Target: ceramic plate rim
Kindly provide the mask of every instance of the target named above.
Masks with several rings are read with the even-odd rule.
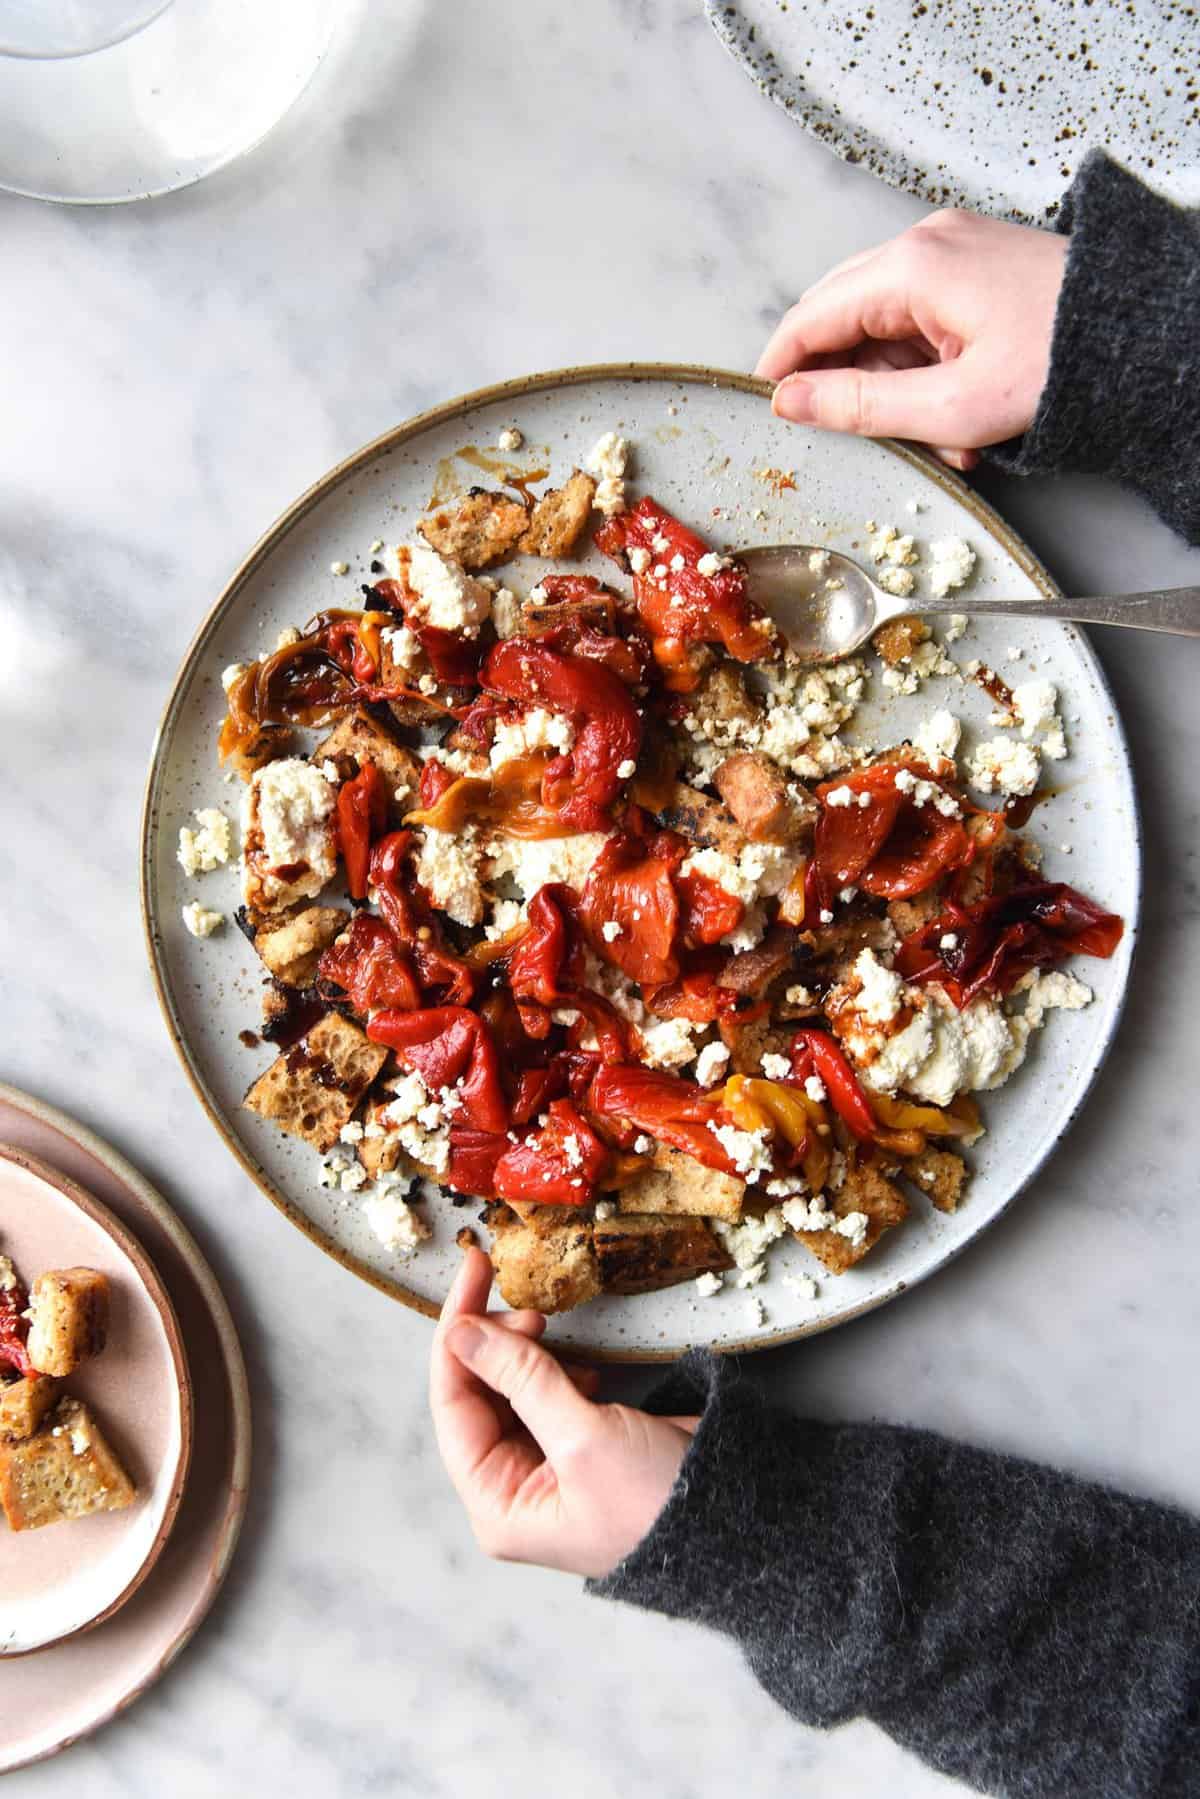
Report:
[[[174,1527],[191,1467],[194,1397],[186,1346],[172,1299],[150,1256],[127,1226],[101,1200],[40,1157],[5,1142],[0,1142],[0,1161],[16,1165],[58,1191],[111,1238],[133,1266],[161,1321],[170,1351],[179,1413],[180,1441],[170,1490],[160,1523],[141,1563],[119,1593],[93,1616],[69,1630],[24,1649],[0,1649],[0,1661],[17,1659],[58,1647],[77,1636],[94,1630],[116,1614],[138,1590],[156,1565]]]
[[[192,1090],[224,1143],[254,1183],[286,1218],[335,1261],[381,1292],[428,1318],[437,1319],[439,1307],[363,1262],[302,1213],[247,1152],[227,1124],[184,1037],[167,974],[152,867],[156,796],[169,734],[189,682],[211,638],[251,577],[294,526],[354,472],[422,433],[482,407],[550,389],[603,381],[666,381],[707,385],[769,398],[772,384],[738,371],[692,363],[622,362],[576,365],[526,375],[470,391],[409,417],[341,460],[306,489],[266,529],[239,564],[200,623],[178,667],[157,724],[144,790],[139,837],[139,884],[144,941],[159,1007],[170,1039]],[[1088,639],[1076,627],[1073,646],[1109,704],[1114,742],[1131,792],[1135,894],[1126,929],[1129,950],[1123,979],[1079,1099],[1062,1122],[1061,1137],[1090,1095],[1110,1051],[1124,1011],[1139,932],[1143,881],[1142,822],[1127,737],[1110,683]],[[1010,1208],[1052,1155],[1057,1138],[1024,1177],[978,1224],[919,1274],[896,1279],[882,1291],[836,1314],[719,1346],[719,1353],[735,1355],[779,1347],[842,1325],[884,1305],[947,1266]],[[987,501],[923,447],[891,438],[869,440],[906,463],[958,502],[1049,601],[1062,593],[1044,565]],[[686,1350],[597,1346],[570,1352],[596,1362],[644,1365],[675,1362]]]

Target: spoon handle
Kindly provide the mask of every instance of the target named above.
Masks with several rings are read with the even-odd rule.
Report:
[[[1063,619],[1088,623],[1127,627],[1200,637],[1200,587],[1177,587],[1123,595],[1037,600],[1006,601],[972,597],[963,593],[919,605],[920,613],[929,615],[958,611],[974,613]]]

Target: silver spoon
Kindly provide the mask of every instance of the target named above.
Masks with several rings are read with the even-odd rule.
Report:
[[[950,613],[993,614],[1017,617],[1050,618],[1128,627],[1200,637],[1200,587],[1181,587],[1114,596],[1006,601],[991,599],[958,590],[944,599],[915,595],[901,599],[887,592],[850,557],[814,546],[780,545],[752,548],[738,553],[748,572],[748,596],[774,621],[790,646],[804,662],[818,663],[836,660],[852,653],[889,620],[914,613],[927,617]]]

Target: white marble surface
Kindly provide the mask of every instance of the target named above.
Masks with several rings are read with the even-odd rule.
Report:
[[[6,1793],[199,1798],[254,1788],[297,1796],[494,1793],[549,1775],[575,1798],[678,1799],[741,1790],[910,1799],[950,1788],[864,1724],[821,1737],[792,1725],[716,1638],[586,1600],[573,1582],[479,1559],[433,1453],[422,1399],[428,1325],[326,1263],[248,1184],[206,1123],[167,1045],[143,957],[135,881],[138,804],[157,711],[191,630],[243,550],[290,498],[338,457],[416,408],[471,386],[538,367],[632,356],[749,365],[780,307],[829,263],[904,226],[923,209],[830,157],[762,99],[723,53],[690,0],[596,0],[588,7],[373,0],[370,30],[349,31],[300,108],[254,156],[199,188],[141,208],[67,213],[0,196],[6,279],[0,286],[0,339],[6,346],[0,443],[0,693],[6,768],[0,824],[0,1075],[70,1109],[136,1160],[176,1203],[214,1259],[243,1329],[258,1409],[255,1490],[243,1546],[219,1609],[171,1675],[124,1719],[58,1761],[12,1777]],[[756,1365],[753,1374],[796,1408],[922,1423],[1091,1472],[1200,1508],[1200,1421],[1192,1391],[1200,1217],[1194,1204],[1198,1127],[1188,1069],[1200,983],[1197,954],[1195,657],[1192,646],[1096,634],[1133,738],[1148,825],[1148,925],[1123,1034],[1091,1104],[1036,1188],[961,1262],[880,1315]],[[1094,590],[1200,579],[1200,564],[1137,501],[1084,479],[1028,488],[988,478],[985,488],[1067,584]]]

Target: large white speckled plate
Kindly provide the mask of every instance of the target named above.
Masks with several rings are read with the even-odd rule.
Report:
[[[717,35],[764,93],[845,160],[863,164],[892,185],[908,189],[936,205],[960,205],[1038,223],[1051,219],[1086,150],[1097,145],[1176,200],[1193,206],[1200,198],[1200,163],[1193,152],[1200,105],[1195,79],[1198,34],[1195,10],[1171,0],[1146,0],[1138,7],[1079,0],[993,0],[987,7],[955,0],[875,0],[851,7],[832,0],[705,0]]]
[[[337,468],[297,501],[252,551],[197,632],[166,706],[149,778],[143,829],[143,892],[150,953],[170,1033],[212,1122],[254,1180],[309,1236],[354,1271],[430,1314],[439,1306],[457,1258],[453,1234],[478,1208],[437,1207],[434,1240],[406,1263],[379,1247],[352,1197],[320,1188],[317,1155],[240,1108],[241,1097],[272,1052],[242,1047],[238,1033],[257,1027],[262,974],[248,944],[232,924],[207,941],[191,939],[181,921],[181,906],[194,898],[231,915],[239,900],[234,868],[186,879],[176,861],[177,833],[196,807],[217,804],[236,817],[238,795],[218,773],[214,743],[224,710],[220,670],[272,644],[279,630],[327,605],[353,604],[375,540],[399,541],[426,507],[439,462],[469,485],[479,472],[455,454],[466,446],[489,447],[509,421],[523,429],[531,462],[547,453],[556,476],[582,458],[601,430],[618,428],[636,448],[636,484],[713,538],[738,543],[809,541],[855,552],[868,519],[899,522],[922,540],[961,533],[978,549],[976,591],[1018,596],[1052,592],[1047,575],[995,515],[934,461],[903,447],[805,432],[773,419],[762,387],[745,377],[689,368],[636,367],[581,370],[535,376],[456,401],[402,425]],[[1060,684],[1072,754],[1052,771],[1058,797],[1038,808],[1031,830],[1045,844],[1048,875],[1069,879],[1129,921],[1116,958],[1086,965],[1097,1001],[1081,1014],[1055,1015],[1019,1077],[985,1101],[989,1134],[974,1152],[976,1175],[962,1211],[945,1218],[916,1201],[913,1216],[854,1271],[829,1278],[798,1243],[778,1246],[766,1284],[699,1300],[693,1284],[646,1297],[607,1298],[551,1322],[552,1340],[591,1353],[642,1359],[675,1354],[695,1343],[760,1346],[829,1326],[893,1297],[949,1259],[998,1214],[1037,1171],[1086,1097],[1117,1024],[1135,935],[1141,873],[1136,804],[1125,743],[1103,675],[1079,631],[1049,620],[1021,627],[980,622],[954,650],[1004,665],[1008,646],[1022,646],[1021,674],[1034,670]],[[915,699],[871,695],[855,729],[876,745],[899,740],[936,704],[950,704],[974,729],[985,728],[990,702],[973,683],[935,680]],[[783,1283],[787,1269],[816,1274],[820,1296],[807,1302]],[[795,487],[779,492],[757,472],[769,467],[795,472]],[[545,565],[515,563],[507,574],[522,591]],[[340,580],[329,569],[344,559],[353,572]]]

